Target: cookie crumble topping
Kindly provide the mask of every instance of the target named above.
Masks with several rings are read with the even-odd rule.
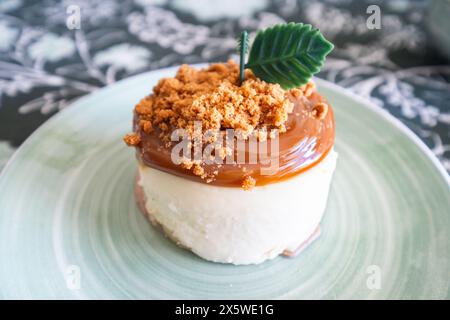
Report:
[[[244,136],[250,135],[255,129],[265,128],[270,129],[278,129],[282,132],[286,131],[285,124],[289,114],[293,109],[293,105],[288,96],[291,92],[295,97],[301,94],[307,96],[311,90],[311,85],[307,84],[302,90],[297,88],[288,91],[284,90],[277,84],[268,83],[256,78],[250,70],[246,70],[246,81],[239,87],[239,66],[231,60],[226,63],[213,64],[204,69],[197,70],[187,65],[182,65],[174,78],[164,78],[160,80],[153,90],[153,94],[143,99],[136,105],[135,110],[145,122],[140,123],[141,129],[149,131],[149,123],[162,131],[161,138],[167,140],[170,136],[171,129],[180,128],[185,129],[189,133],[193,133],[194,127],[194,121],[202,121],[202,130],[215,129],[240,129]]]

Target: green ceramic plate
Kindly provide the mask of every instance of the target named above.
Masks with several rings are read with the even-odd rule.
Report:
[[[295,259],[280,258],[255,266],[233,266],[207,262],[176,246],[149,225],[136,206],[133,195],[135,164],[133,151],[125,146],[121,139],[130,129],[133,106],[140,98],[149,93],[159,78],[173,75],[176,69],[172,68],[143,74],[118,83],[84,98],[51,119],[26,141],[3,171],[0,180],[0,298],[252,298],[256,299],[275,298],[295,299],[320,298],[450,298],[450,186],[448,176],[425,146],[400,123],[366,102],[329,83],[317,80],[320,92],[326,96],[334,107],[337,125],[337,149],[339,157],[326,214],[322,226],[322,236]]]

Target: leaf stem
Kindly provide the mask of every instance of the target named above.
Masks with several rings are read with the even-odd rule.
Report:
[[[240,43],[240,67],[239,82],[240,80],[239,86],[240,84],[241,86],[245,79],[245,71],[244,73],[245,65],[245,57],[248,50],[248,35],[247,31],[244,30],[241,34]]]

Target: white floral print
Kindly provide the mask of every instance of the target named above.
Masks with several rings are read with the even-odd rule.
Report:
[[[145,48],[137,46],[132,46],[128,44],[120,44],[111,47],[103,51],[96,53],[93,59],[94,64],[100,67],[107,66],[109,69],[109,73],[116,72],[120,70],[124,70],[131,73],[143,69],[148,65],[151,55],[150,51]],[[114,81],[114,77],[109,76],[109,83]]]
[[[145,71],[183,63],[222,61],[236,56],[236,36],[243,29],[249,30],[251,39],[257,30],[281,22],[300,21],[312,24],[320,29],[336,46],[319,77],[325,78],[368,98],[400,119],[422,138],[450,172],[450,66],[433,51],[425,26],[429,1],[402,0],[390,1],[376,0],[382,8],[382,29],[373,31],[366,27],[366,12],[358,10],[374,2],[370,0],[329,0],[307,1],[285,0],[126,0],[122,1],[108,0],[48,0],[38,3],[19,0],[2,0],[0,4],[0,122],[21,114],[34,119],[35,126],[80,97],[125,77]],[[68,30],[66,26],[66,7],[75,4],[81,8],[81,30]],[[412,62],[403,61],[404,51]],[[22,141],[14,141],[15,146]]]
[[[31,58],[38,60],[45,60],[53,62],[60,60],[64,58],[69,57],[74,54],[75,50],[75,45],[72,39],[65,37],[60,37],[50,33],[43,36],[34,43],[28,48],[28,52]]]

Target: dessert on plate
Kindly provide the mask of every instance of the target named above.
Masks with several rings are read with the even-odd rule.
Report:
[[[326,55],[334,48],[318,31],[309,25],[289,23],[272,27],[258,32],[251,48],[247,64],[244,60],[248,45],[246,32],[242,32],[240,44],[241,62],[214,63],[201,70],[182,64],[174,77],[161,79],[150,94],[142,99],[134,108],[133,132],[123,137],[128,146],[135,147],[138,165],[135,193],[140,208],[153,224],[160,227],[169,238],[203,258],[211,261],[236,264],[257,264],[282,254],[292,256],[317,237],[320,231],[319,225],[326,206],[332,176],[336,165],[337,155],[334,149],[334,124],[333,111],[327,100],[318,93],[311,76],[320,70]]]

